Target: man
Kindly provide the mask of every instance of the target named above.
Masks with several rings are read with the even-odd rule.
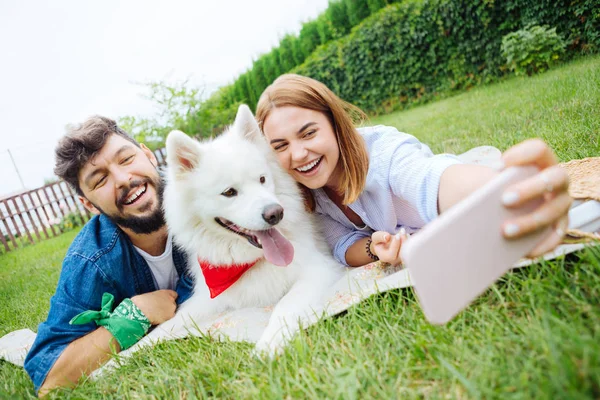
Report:
[[[74,188],[85,208],[96,215],[83,228],[71,245],[64,259],[61,273],[55,295],[51,299],[48,317],[39,327],[37,337],[25,361],[25,368],[29,374],[40,397],[55,387],[73,385],[83,375],[95,370],[121,349],[120,343],[124,343],[121,331],[84,318],[77,322],[74,317],[86,311],[106,310],[109,316],[114,305],[127,304],[134,308],[145,322],[145,331],[149,325],[155,325],[173,317],[177,305],[191,296],[192,280],[187,274],[186,257],[172,243],[167,231],[162,210],[163,183],[158,171],[156,157],[145,145],[139,144],[108,118],[97,116],[72,129],[62,138],[57,147],[55,173]],[[114,296],[114,303],[108,304],[104,296]]]

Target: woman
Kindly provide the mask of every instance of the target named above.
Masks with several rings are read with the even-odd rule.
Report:
[[[384,126],[356,129],[352,120],[365,115],[359,109],[341,100],[322,83],[303,76],[288,74],[280,77],[263,92],[257,105],[256,118],[280,163],[297,181],[305,191],[308,206],[318,215],[327,241],[338,261],[350,266],[360,266],[377,259],[395,264],[400,262],[399,252],[404,236],[398,233],[404,230],[410,232],[420,228],[495,176],[499,172],[487,167],[462,164],[456,157],[449,155],[433,155],[430,149],[412,136]],[[571,200],[567,192],[568,180],[565,172],[557,166],[557,157],[542,140],[532,139],[521,143],[506,151],[502,158],[504,166],[535,165],[542,171],[533,177],[508,188],[503,197],[503,204],[508,207],[517,207],[534,198],[543,198],[544,202],[536,211],[504,223],[502,228],[505,238],[516,238],[550,225],[554,227],[554,232],[537,245],[530,255],[535,256],[547,252],[560,243],[567,225],[567,215]]]

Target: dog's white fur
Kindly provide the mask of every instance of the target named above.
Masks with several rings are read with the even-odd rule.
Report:
[[[277,352],[299,327],[298,319],[310,314],[331,285],[339,279],[344,268],[333,259],[316,229],[311,215],[306,212],[301,194],[295,181],[279,165],[275,156],[263,136],[249,108],[243,104],[239,109],[234,124],[224,133],[211,141],[200,143],[175,130],[167,138],[168,181],[165,191],[165,213],[168,226],[178,244],[190,255],[188,265],[195,279],[194,295],[179,308],[174,318],[158,326],[145,340],[158,340],[170,335],[179,336],[189,322],[230,309],[276,305],[265,331],[257,344],[257,351]],[[272,227],[261,217],[265,206],[279,204],[284,208],[284,217],[275,227],[294,247],[294,260],[286,267],[275,266],[263,258],[263,250],[252,245],[243,237],[224,228],[214,220],[219,216],[247,229],[264,230]],[[197,260],[198,255],[215,266],[246,263],[262,259],[228,289],[214,299],[210,299],[209,292]],[[221,194],[230,187],[237,190],[238,196],[226,197]],[[262,175],[266,178],[264,183],[259,182]]]

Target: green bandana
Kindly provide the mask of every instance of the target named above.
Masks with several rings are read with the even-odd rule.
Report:
[[[89,323],[93,321],[99,326],[103,326],[113,335],[120,345],[122,351],[133,345],[145,335],[151,325],[150,322],[142,312],[129,298],[125,299],[111,312],[114,301],[114,296],[109,293],[104,293],[102,297],[101,311],[95,311],[91,310],[82,312],[71,319],[69,323],[73,325],[80,325]]]

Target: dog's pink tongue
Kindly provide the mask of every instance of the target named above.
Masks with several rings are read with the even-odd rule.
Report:
[[[292,262],[294,254],[294,249],[292,244],[274,228],[264,231],[255,231],[256,235],[260,240],[264,253],[266,259],[273,264],[280,266],[287,266]]]

